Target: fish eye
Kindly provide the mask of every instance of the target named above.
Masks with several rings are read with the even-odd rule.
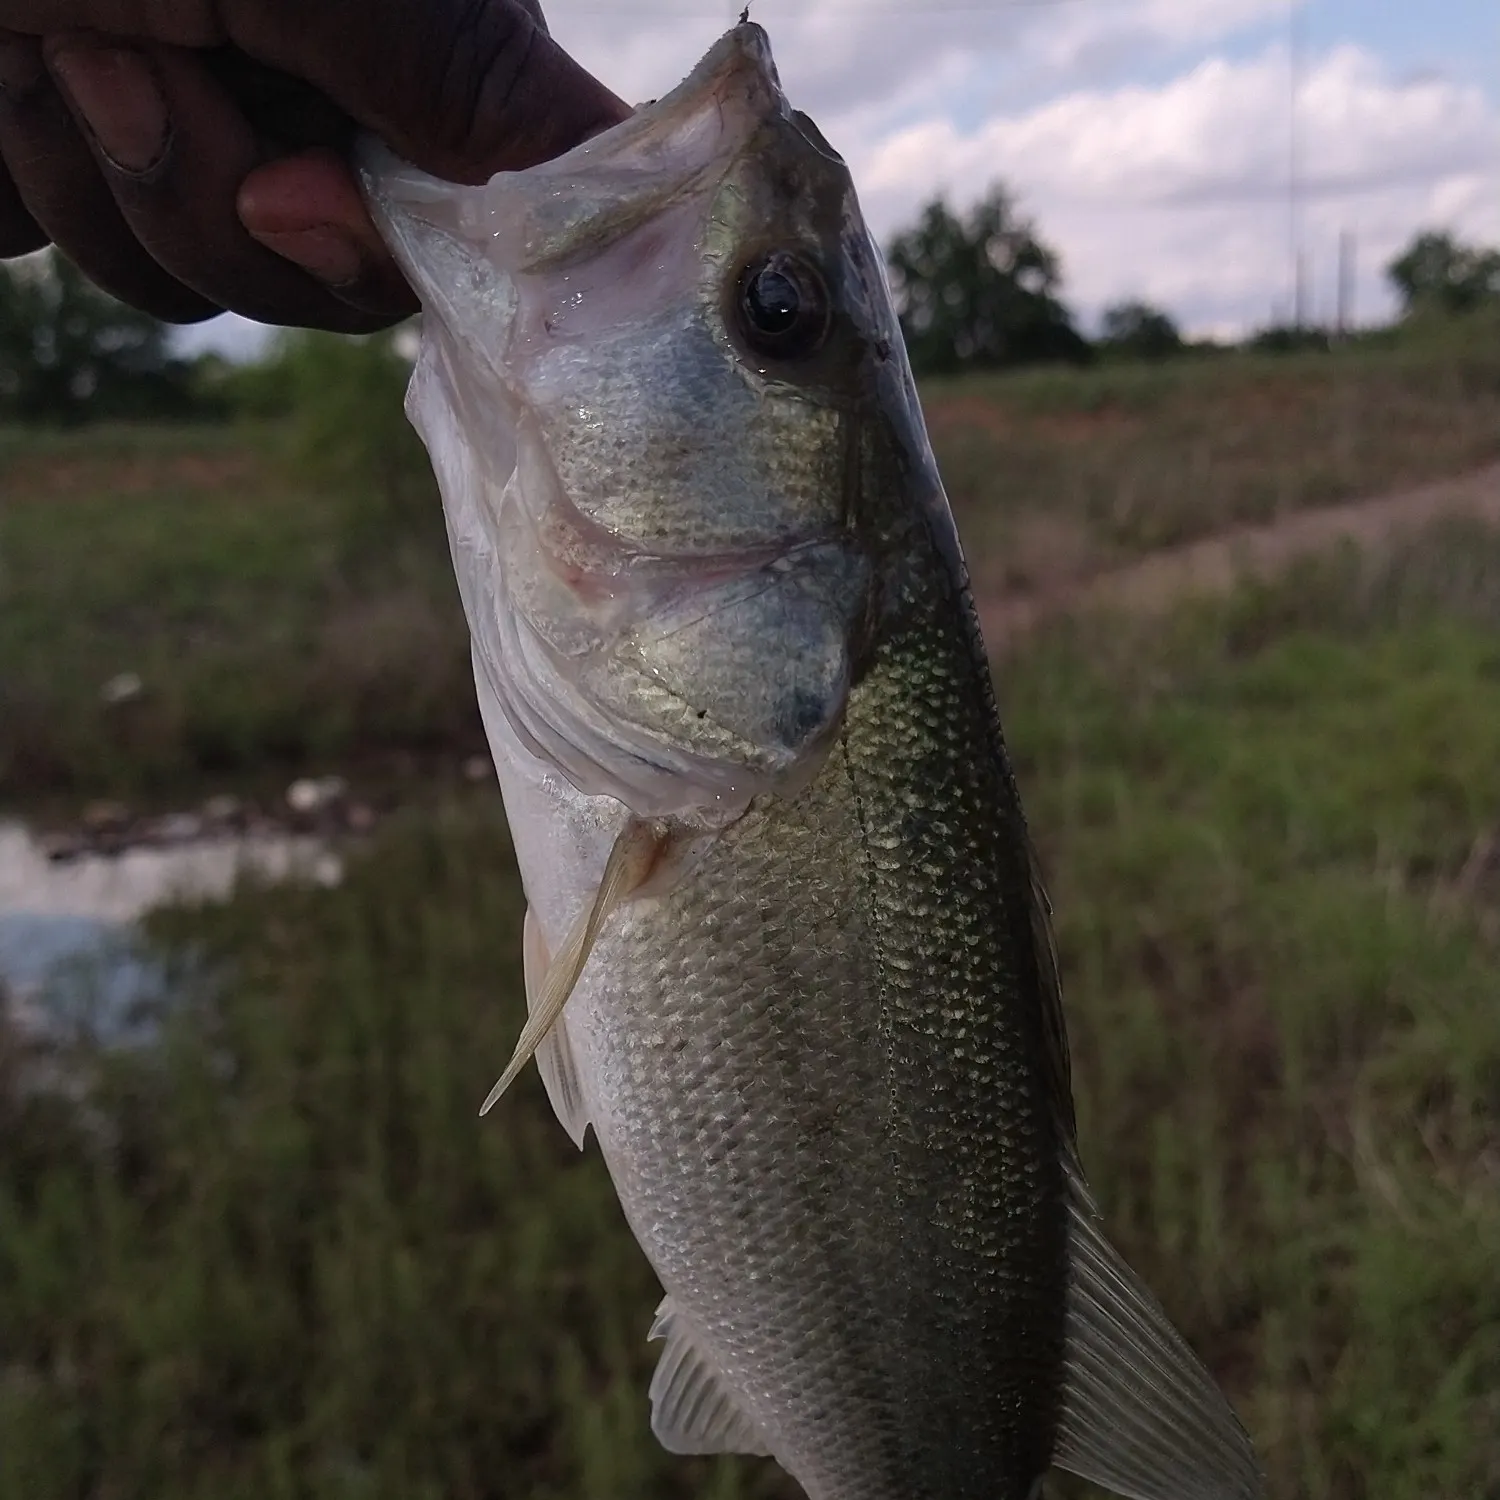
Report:
[[[739,278],[736,309],[742,335],[751,348],[771,358],[792,359],[808,357],[824,343],[831,325],[831,312],[825,284],[819,271],[806,257],[790,251],[776,251],[751,261]]]

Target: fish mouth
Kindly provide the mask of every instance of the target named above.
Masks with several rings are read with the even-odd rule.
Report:
[[[792,108],[783,92],[767,32],[755,22],[743,21],[722,35],[681,83],[662,97],[636,109],[629,118],[567,154],[560,162],[575,154],[597,161],[601,148],[616,147],[627,153],[644,143],[676,141],[693,130],[695,122],[709,144],[708,155],[722,157],[725,150],[743,148],[761,128],[780,123],[794,131],[815,151],[833,165],[844,166],[843,159],[804,112]]]
[[[663,97],[636,110],[634,114],[612,130],[577,149],[585,152],[613,137],[624,146],[662,134],[672,136],[692,119],[715,116],[724,134],[739,129],[746,134],[774,119],[791,119],[793,113],[783,93],[766,31],[756,23],[746,21],[735,26],[718,39],[684,80]],[[723,135],[716,144],[722,152]]]

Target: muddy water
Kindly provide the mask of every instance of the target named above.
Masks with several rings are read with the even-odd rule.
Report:
[[[253,835],[215,838],[164,848],[134,848],[115,855],[86,855],[64,862],[51,862],[23,825],[0,824],[0,995],[23,1025],[46,1025],[49,1018],[89,1011],[104,1029],[161,990],[161,973],[137,944],[132,926],[147,910],[172,900],[225,900],[243,873],[270,880],[298,879],[326,885],[337,883],[342,873],[339,859],[316,840],[289,836]]]

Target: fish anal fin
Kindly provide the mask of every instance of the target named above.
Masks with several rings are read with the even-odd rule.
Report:
[[[1088,1190],[1075,1166],[1069,1162],[1071,1263],[1063,1412],[1053,1457],[1054,1464],[1134,1500],[1257,1500],[1263,1493],[1262,1477],[1249,1438],[1211,1376],[1172,1325],[1154,1297],[1103,1236]]]
[[[537,1047],[536,1060],[548,1097],[561,1124],[579,1149],[583,1148],[589,1121],[565,1012],[558,1019]],[[523,962],[528,1012],[537,1008],[551,960],[544,937],[533,911],[528,908],[523,925]]]
[[[667,1341],[650,1384],[653,1432],[666,1451],[678,1454],[738,1453],[769,1457],[770,1450],[755,1420],[745,1411],[696,1335],[667,1298],[660,1305],[649,1336]]]

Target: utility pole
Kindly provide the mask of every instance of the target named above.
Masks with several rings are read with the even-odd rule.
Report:
[[[1341,338],[1352,330],[1353,314],[1356,238],[1354,232],[1346,229],[1340,232],[1337,277],[1337,330]]]
[[[1298,105],[1302,78],[1304,41],[1300,0],[1288,0],[1288,150],[1287,173],[1287,225],[1289,268],[1292,288],[1294,327],[1301,329],[1304,312],[1303,263],[1301,245],[1301,197],[1302,147]]]

